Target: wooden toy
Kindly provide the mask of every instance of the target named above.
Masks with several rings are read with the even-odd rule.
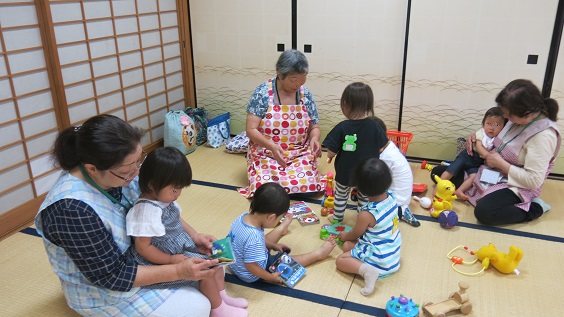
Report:
[[[391,299],[387,302],[386,307],[386,317],[419,317],[419,304],[414,303],[412,299],[409,299],[402,294],[401,293],[399,297],[391,296]]]
[[[432,207],[430,211],[432,217],[437,218],[440,213],[445,210],[452,210],[452,201],[458,198],[454,193],[456,189],[454,184],[449,180],[443,180],[438,176],[434,174],[434,178],[437,184],[436,187],[436,191],[435,195],[433,199],[433,203]]]
[[[447,313],[458,310],[464,315],[468,315],[472,310],[472,305],[469,301],[469,295],[465,292],[469,287],[468,283],[462,281],[458,283],[459,287],[459,291],[454,293],[450,295],[448,299],[442,302],[434,304],[430,302],[424,304],[422,309],[425,317],[445,317]],[[448,316],[452,316],[450,313]]]

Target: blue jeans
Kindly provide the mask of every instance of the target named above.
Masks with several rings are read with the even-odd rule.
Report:
[[[466,151],[462,151],[462,152],[458,154],[456,158],[445,170],[453,175],[452,176],[462,174],[463,177],[465,172],[468,174],[473,174],[477,172],[480,166],[484,164],[484,161],[476,151],[473,151],[473,155],[471,157]]]

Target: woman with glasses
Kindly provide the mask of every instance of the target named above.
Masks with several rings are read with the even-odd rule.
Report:
[[[139,196],[139,185],[136,177],[147,155],[141,148],[142,130],[131,126],[121,119],[110,115],[99,115],[89,119],[81,126],[67,128],[59,133],[54,143],[53,154],[55,162],[63,171],[40,207],[35,223],[38,232],[42,237],[52,268],[59,277],[68,305],[82,315],[141,316],[210,316],[210,301],[195,288],[187,286],[178,288],[149,289],[142,286],[181,280],[199,280],[212,277],[217,271],[208,267],[217,264],[217,260],[189,258],[179,263],[159,266],[143,266],[127,258],[126,252],[132,243],[126,233],[125,216]],[[209,240],[206,247],[212,248]]]
[[[309,69],[308,62],[304,54],[296,50],[287,50],[281,54],[276,64],[276,76],[259,85],[255,90],[247,106],[246,133],[250,141],[247,156],[249,186],[238,189],[246,198],[250,198],[261,184],[269,182],[279,183],[289,194],[299,194],[322,191],[323,189],[317,166],[317,158],[321,156],[319,118],[315,102],[310,91],[304,86]]]

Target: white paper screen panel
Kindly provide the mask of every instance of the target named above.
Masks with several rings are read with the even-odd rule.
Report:
[[[181,65],[181,54],[179,42],[178,15],[176,9],[176,1],[113,0],[109,1],[50,1],[50,8],[52,15],[59,58],[71,124],[78,124],[94,114],[109,113],[122,118],[131,123],[146,129],[148,133],[144,140],[144,144],[155,142],[162,138],[163,121],[161,117],[174,105],[181,103],[180,108],[186,107]]]
[[[38,22],[35,3],[31,1],[8,2],[4,1],[0,4],[0,107],[2,118],[0,122],[0,179],[0,215],[43,194],[53,184],[52,175],[58,174],[49,158],[50,148],[57,131],[57,123],[50,84]]]

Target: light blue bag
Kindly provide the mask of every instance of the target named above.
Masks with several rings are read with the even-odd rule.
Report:
[[[213,148],[217,148],[224,144],[228,144],[230,137],[230,114],[231,113],[227,112],[209,120],[207,130],[207,144]]]
[[[177,148],[185,155],[194,152],[197,146],[196,141],[197,137],[196,128],[193,119],[181,110],[171,110],[165,115],[164,126],[164,146],[169,146]]]

